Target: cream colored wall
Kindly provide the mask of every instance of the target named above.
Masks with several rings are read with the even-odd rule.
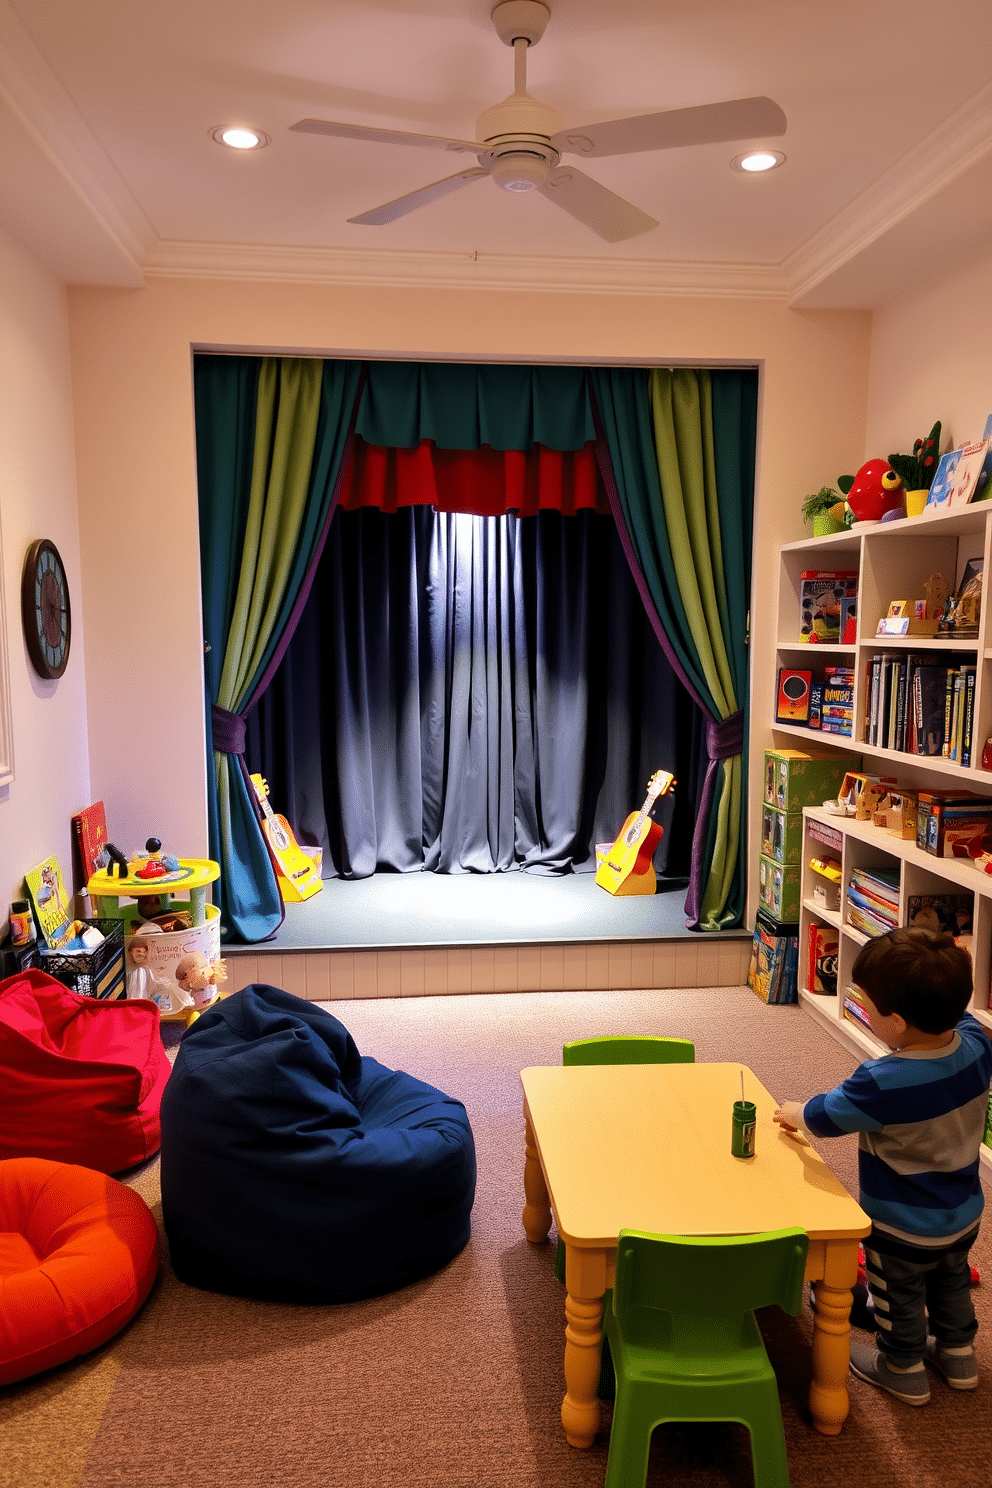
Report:
[[[655,363],[759,363],[763,370],[752,636],[752,752],[770,742],[772,624],[779,543],[801,535],[799,498],[831,472],[850,467],[864,449],[870,318],[863,312],[793,311],[771,300],[683,299],[650,296],[322,286],[287,283],[152,279],[143,291],[70,290],[70,329],[75,397],[84,583],[89,639],[88,705],[93,784],[129,846],[155,831],[168,845],[191,854],[206,851],[201,652],[190,347],[403,357]]]
[[[0,548],[2,552],[2,610],[6,628],[13,741],[14,782],[0,790],[0,922],[5,925],[10,899],[20,896],[24,872],[54,852],[71,882],[71,815],[90,801],[89,756],[86,723],[86,675],[65,290],[0,232]],[[30,664],[24,644],[20,613],[21,568],[29,542],[44,536],[53,540],[65,562],[73,604],[70,660],[61,680],[40,680]]]
[[[866,457],[911,451],[914,439],[926,434],[938,417],[942,422],[941,450],[981,437],[992,408],[992,251],[911,298],[874,312],[870,365]]]

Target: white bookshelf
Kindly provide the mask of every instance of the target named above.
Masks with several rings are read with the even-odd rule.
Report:
[[[983,557],[986,571],[992,566],[992,500],[948,512],[858,527],[840,534],[790,543],[781,549],[777,609],[776,668],[815,668],[833,664],[854,666],[854,732],[851,738],[773,722],[776,747],[861,754],[866,772],[892,776],[905,788],[969,790],[992,797],[992,773],[981,769],[982,747],[992,732],[992,630],[988,605],[983,603],[977,639],[958,641],[913,637],[876,637],[877,626],[893,600],[921,598],[929,575],[941,571],[955,589],[968,558]],[[887,1052],[870,1031],[844,1014],[843,997],[857,953],[868,938],[847,922],[847,891],[854,868],[880,866],[899,872],[899,923],[905,923],[909,895],[969,891],[974,895],[972,950],[975,982],[971,1011],[991,1030],[990,983],[992,976],[992,877],[974,868],[971,860],[936,857],[890,831],[813,807],[804,811],[799,954],[799,1000],[803,1009],[860,1059]],[[974,661],[977,667],[971,763],[966,767],[941,757],[920,756],[865,743],[865,723],[871,662],[876,653],[901,653],[952,652]],[[798,642],[800,573],[813,568],[856,571],[858,578],[858,635],[854,645],[809,645]],[[810,834],[810,823],[820,822],[841,834],[841,908],[829,911],[813,901],[816,876],[808,860],[826,850]],[[838,994],[828,997],[807,992],[809,925],[814,921],[833,927],[838,935]],[[992,1149],[982,1146],[982,1175],[992,1181]]]

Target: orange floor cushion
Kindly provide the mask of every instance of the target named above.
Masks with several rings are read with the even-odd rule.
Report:
[[[159,1231],[148,1207],[138,1193],[103,1173],[84,1167],[28,1157],[0,1161],[0,1386],[21,1380],[93,1350],[117,1334],[142,1306],[155,1280],[159,1264]]]

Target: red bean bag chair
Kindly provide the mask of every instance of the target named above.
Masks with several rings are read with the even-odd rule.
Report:
[[[0,1159],[33,1156],[79,1164],[111,1174],[148,1160],[160,1147],[159,1106],[171,1067],[160,1039],[158,1007],[146,1000],[104,1002],[76,994],[43,972],[31,970],[0,982]]]
[[[93,1350],[117,1334],[146,1301],[159,1267],[159,1238],[155,1220],[139,1193],[93,1169],[32,1158],[18,1158],[0,1162],[0,1386],[21,1380]]]

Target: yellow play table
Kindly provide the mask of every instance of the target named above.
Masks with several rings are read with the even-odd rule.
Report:
[[[870,1232],[870,1220],[810,1145],[802,1137],[790,1137],[771,1120],[777,1103],[745,1067],[745,1093],[757,1107],[756,1156],[746,1160],[731,1156],[732,1107],[740,1095],[740,1064],[532,1067],[522,1071],[526,1132],[524,1229],[529,1242],[546,1241],[553,1213],[566,1253],[565,1395],[560,1413],[567,1440],[575,1447],[590,1447],[600,1426],[598,1385],[604,1293],[614,1285],[616,1246],[620,1228],[689,1236],[743,1234],[799,1226],[810,1235],[806,1280],[816,1281],[810,1405],[814,1427],[826,1435],[838,1434],[848,1413],[849,1321],[860,1239]]]
[[[127,898],[141,899],[146,896],[161,896],[163,910],[168,909],[174,893],[184,898],[188,895],[193,927],[205,924],[207,886],[220,877],[220,866],[212,860],[178,858],[179,868],[163,877],[143,880],[129,873],[126,877],[112,876],[104,868],[91,875],[85,890],[96,903],[97,917],[120,918],[119,900]]]

